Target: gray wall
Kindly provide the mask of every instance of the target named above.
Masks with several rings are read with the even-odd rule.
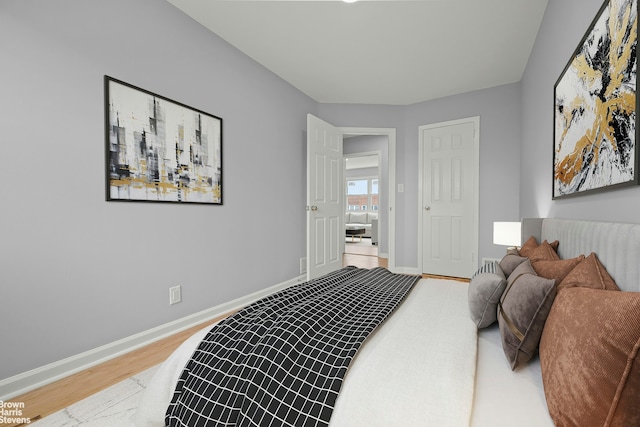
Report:
[[[0,379],[100,346],[298,276],[300,259],[305,253],[306,113],[315,113],[316,103],[202,27],[165,1],[130,0],[1,0],[0,5],[0,38],[2,94],[0,100],[2,139],[0,250],[0,284],[3,293],[0,314]],[[105,202],[103,74],[111,76],[223,118],[223,206]],[[169,307],[168,288],[182,284],[183,302]]]
[[[480,115],[479,221],[479,248],[478,261],[483,257],[500,258],[504,253],[505,247],[492,245],[493,221],[514,221],[519,219],[519,190],[520,120],[520,83],[514,83],[493,88],[472,92],[411,106],[408,110],[406,122],[406,168],[416,175],[412,180],[415,189],[409,192],[405,186],[406,194],[414,196],[406,217],[408,223],[417,225],[418,219],[417,193],[418,175],[418,126]],[[416,239],[410,244],[418,246],[417,232],[411,232],[406,235],[408,239]]]
[[[640,211],[640,188],[634,187],[552,201],[553,123],[553,89],[554,85],[602,4],[602,0],[550,0],[546,9],[542,24],[522,81],[522,91],[523,105],[521,165],[522,169],[520,209],[522,217],[553,217],[638,223]]]
[[[519,203],[520,113],[521,95],[519,82],[489,89],[472,92],[403,107],[321,104],[318,111],[321,117],[337,126],[382,127],[397,127],[396,157],[397,161],[397,184],[404,184],[404,193],[396,193],[396,266],[416,269],[419,264],[417,257],[418,239],[419,137],[418,126],[480,115],[480,173],[479,260],[483,257],[499,258],[504,252],[504,248],[492,244],[492,222],[502,220],[519,220]]]

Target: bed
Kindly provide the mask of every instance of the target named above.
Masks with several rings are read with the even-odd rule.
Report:
[[[533,287],[524,284],[532,276],[515,271],[505,277],[505,291],[485,313],[498,319],[479,328],[470,303],[478,282],[497,272],[482,268],[470,283],[440,279],[420,279],[357,350],[345,375],[330,418],[329,426],[521,426],[540,427],[558,425],[594,425],[627,426],[640,425],[638,398],[640,387],[640,293],[640,225],[557,219],[523,219],[522,224],[523,241],[535,240],[537,253],[555,241],[559,242],[553,253],[558,259],[545,259],[533,264],[563,275],[560,280],[546,279],[543,302],[536,306],[536,317],[546,310],[544,318],[531,323],[518,347],[509,341],[522,323],[522,319],[513,320],[511,301]],[[137,427],[162,426],[179,379],[199,344],[210,331],[206,328],[188,339],[160,368],[150,383],[134,418]],[[622,292],[580,285],[593,277],[608,276]],[[581,276],[557,270],[579,271],[585,269],[567,267],[587,265],[596,253],[599,271]],[[606,370],[599,369],[598,351],[591,351],[583,364],[581,350],[584,346],[598,347],[607,359]],[[539,340],[533,343],[527,351],[523,343],[536,334]],[[557,290],[556,283],[565,280],[573,285]],[[589,301],[576,308],[575,301]],[[524,262],[515,268],[528,268]]]

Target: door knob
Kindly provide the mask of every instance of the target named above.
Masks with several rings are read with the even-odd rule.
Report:
[[[425,209],[426,211],[430,211],[431,208],[428,206],[426,206]]]
[[[311,206],[311,211],[315,211],[314,212],[318,210],[318,207],[316,206]]]

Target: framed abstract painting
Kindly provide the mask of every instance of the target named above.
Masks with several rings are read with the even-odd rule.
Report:
[[[638,109],[636,76],[637,70],[637,27],[638,9],[637,0],[606,0],[554,86],[554,141],[553,164],[553,195],[554,199],[638,184],[638,151],[635,144],[638,139],[637,114]]]
[[[106,201],[136,201],[193,203],[222,205],[222,119],[212,115],[105,75],[106,193]]]

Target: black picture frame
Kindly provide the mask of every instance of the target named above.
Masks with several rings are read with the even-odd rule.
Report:
[[[638,109],[637,88],[637,28],[638,6],[637,0],[606,0],[603,4],[554,86],[553,199],[568,197],[605,191],[638,184],[638,151],[636,145],[638,138],[637,113]]]
[[[141,88],[105,75],[104,79],[105,101],[106,201],[165,202],[222,205],[222,136],[223,122],[221,118]]]

